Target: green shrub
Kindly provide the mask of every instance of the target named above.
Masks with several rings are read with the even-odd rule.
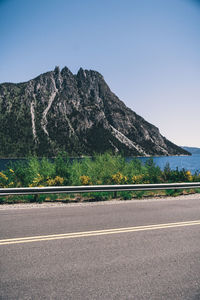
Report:
[[[136,198],[140,199],[144,196],[145,192],[146,191],[135,191],[134,193]]]
[[[125,191],[123,192],[119,192],[119,196],[124,200],[131,200],[133,197],[133,192],[129,191]]]
[[[47,196],[48,195],[42,194],[35,194],[31,202],[35,202],[40,203],[44,202]]]
[[[66,153],[62,152],[53,160],[45,158],[40,159],[36,157],[31,157],[26,160],[17,162],[9,165],[5,171],[0,172],[0,187],[18,187],[41,186],[72,185],[96,185],[119,184],[135,184],[171,182],[183,182],[200,181],[200,174],[197,172],[193,175],[188,171],[184,169],[180,170],[171,170],[169,164],[166,165],[163,171],[154,163],[153,159],[148,159],[145,164],[136,158],[128,162],[120,155],[114,155],[108,152],[101,154],[95,154],[93,158],[85,157],[87,158],[70,160]],[[140,198],[144,196],[144,191],[133,192],[126,191],[122,192],[95,193],[87,195],[87,197],[91,197],[97,201],[100,199],[106,199],[121,197],[124,199],[130,199],[134,196]],[[166,190],[166,195],[177,195],[181,193],[181,190],[177,191],[173,190]],[[32,196],[32,201],[44,201],[43,195],[37,199]],[[67,196],[67,199],[75,199],[76,195],[72,194]],[[1,203],[8,201],[8,198],[2,198]],[[18,200],[24,201],[23,197]],[[52,199],[49,194],[47,198]],[[26,199],[25,201],[31,201],[31,199]]]
[[[169,196],[175,196],[176,192],[176,190],[172,189],[169,189],[165,190],[166,195]]]
[[[67,155],[67,153],[63,152],[64,153],[59,153],[59,155],[55,158],[54,165],[55,165],[54,170],[55,173],[54,176],[59,176],[64,178],[65,179],[64,184],[68,184],[69,183],[70,173],[70,161]]]
[[[162,176],[163,174],[161,170],[154,162],[152,158],[151,158],[146,161],[145,166],[147,170],[146,175],[146,181],[149,181],[149,183],[159,183],[163,182],[163,178]]]
[[[94,193],[90,193],[90,195],[88,199],[88,201],[106,201],[110,199],[111,198],[111,194],[107,192],[98,192]]]

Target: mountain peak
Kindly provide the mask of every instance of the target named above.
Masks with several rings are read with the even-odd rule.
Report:
[[[60,70],[59,66],[55,66],[54,71],[54,73],[59,74],[60,72]]]
[[[78,71],[76,76],[79,78],[95,77],[99,77],[99,78],[103,79],[103,76],[98,72],[94,70],[86,70],[85,68],[85,70],[81,67]]]
[[[64,75],[68,75],[73,76],[73,74],[70,70],[70,69],[65,66],[66,67],[63,67],[62,71],[61,69],[61,73],[64,77]]]

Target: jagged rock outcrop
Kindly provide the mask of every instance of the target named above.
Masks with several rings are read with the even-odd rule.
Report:
[[[91,71],[80,69],[75,76],[66,66],[61,71],[57,66],[54,71],[45,73],[27,82],[17,84],[9,83],[0,84],[0,157],[22,157],[33,153],[39,156],[54,156],[60,151],[65,150],[71,155],[91,155],[95,152],[101,153],[110,150],[114,152],[122,153],[127,156],[170,155],[189,154],[188,152],[172,143],[160,134],[158,128],[149,123],[130,109],[113,94],[104,80],[102,75],[95,71]]]

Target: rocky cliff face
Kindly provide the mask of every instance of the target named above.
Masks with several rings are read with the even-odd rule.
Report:
[[[45,73],[30,81],[18,84],[8,83],[0,84],[0,157],[19,157],[34,153],[40,156],[55,156],[60,150],[65,150],[71,155],[91,155],[95,152],[101,153],[110,150],[114,152],[122,153],[127,156],[140,155],[144,156],[151,155],[169,155],[188,154],[188,152],[172,143],[162,136],[159,132],[158,128],[147,122],[130,109],[112,93],[101,74],[95,71],[91,71],[80,69],[76,75],[73,75],[67,67],[63,68],[61,72],[57,66],[54,71]]]

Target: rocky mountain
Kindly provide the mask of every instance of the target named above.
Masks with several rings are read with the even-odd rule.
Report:
[[[95,71],[80,69],[75,76],[66,66],[61,71],[57,66],[54,71],[47,72],[27,82],[15,84],[13,83],[6,83],[0,84],[0,157],[20,157],[35,153],[39,156],[54,156],[60,151],[66,151],[71,155],[91,155],[95,152],[102,153],[108,150],[121,153],[127,156],[172,155],[189,154],[187,151],[175,145],[160,134],[158,128],[149,123],[126,106],[110,89],[104,80],[103,76]]]

